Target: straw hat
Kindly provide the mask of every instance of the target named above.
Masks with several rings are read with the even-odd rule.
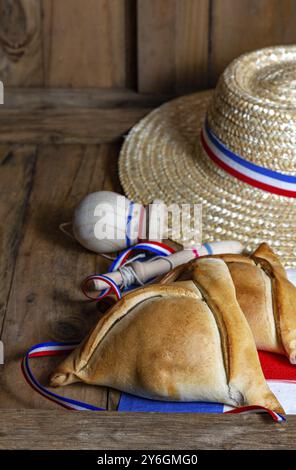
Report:
[[[232,62],[221,76],[215,91],[201,92],[179,98],[163,105],[149,114],[133,128],[126,139],[120,154],[119,167],[120,180],[127,196],[137,202],[147,204],[156,198],[168,203],[201,203],[203,211],[203,241],[233,239],[243,242],[250,250],[260,242],[266,241],[272,245],[288,267],[296,267],[296,52],[296,46],[284,46],[263,49],[243,55]]]

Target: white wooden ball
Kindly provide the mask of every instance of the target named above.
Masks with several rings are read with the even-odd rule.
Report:
[[[130,235],[129,243],[127,243],[126,233],[126,229],[131,203],[125,196],[108,191],[101,191],[89,194],[82,200],[75,210],[73,222],[73,229],[74,235],[78,242],[86,248],[97,253],[108,253],[124,249],[130,244],[132,245],[138,242],[138,232],[137,228],[139,223],[140,212],[145,210],[141,204],[133,204],[132,211],[132,217],[129,231]]]

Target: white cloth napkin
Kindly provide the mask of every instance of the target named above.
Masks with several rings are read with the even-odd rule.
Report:
[[[286,270],[287,272],[288,279],[296,286],[296,270],[295,268],[291,268]]]

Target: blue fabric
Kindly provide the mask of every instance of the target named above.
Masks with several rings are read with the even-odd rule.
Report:
[[[222,413],[224,405],[219,403],[199,402],[169,402],[153,400],[146,399],[123,393],[122,393],[118,407],[118,411],[151,412],[183,412],[217,413]]]

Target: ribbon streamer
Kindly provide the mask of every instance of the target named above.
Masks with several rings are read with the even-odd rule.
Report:
[[[28,384],[38,393],[49,400],[67,409],[74,410],[104,411],[104,409],[82,402],[62,396],[48,390],[35,378],[30,367],[29,359],[39,357],[57,356],[73,350],[80,343],[67,343],[46,342],[37,344],[29,349],[21,363],[22,372]]]
[[[28,384],[38,393],[49,400],[69,410],[84,411],[106,411],[105,409],[83,402],[62,396],[50,391],[39,382],[35,377],[30,367],[30,359],[39,357],[58,356],[72,351],[79,343],[76,342],[72,343],[45,342],[37,344],[29,349],[21,363],[22,372]],[[275,422],[281,422],[285,421],[285,417],[268,409],[261,406],[248,406],[236,408],[222,413],[229,414],[242,414],[260,412],[269,414]]]
[[[86,297],[90,300],[94,301],[98,301],[109,295],[113,292],[118,300],[122,297],[121,293],[120,288],[111,278],[105,275],[94,274],[89,276],[82,282],[81,287],[82,291]],[[110,272],[118,271],[119,268],[124,266],[128,261],[129,257],[133,254],[135,250],[142,250],[156,255],[157,256],[167,256],[175,252],[175,250],[162,242],[150,241],[145,242],[141,242],[132,247],[126,249],[114,260],[109,269],[109,273]],[[105,282],[109,287],[97,296],[95,298],[88,293],[87,289],[89,282],[94,280],[101,280]]]

